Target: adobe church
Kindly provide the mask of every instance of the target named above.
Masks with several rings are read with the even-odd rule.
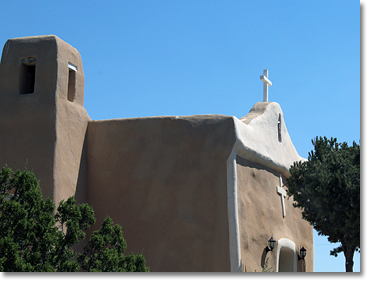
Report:
[[[275,271],[313,271],[314,259],[313,228],[301,216],[301,211],[292,206],[293,199],[286,196],[285,179],[290,176],[289,167],[296,161],[304,160],[297,153],[288,133],[279,104],[267,101],[268,88],[271,84],[266,71],[261,77],[264,87],[264,101],[256,103],[247,115],[240,119],[233,116],[212,115],[130,118],[106,120],[91,120],[84,106],[84,72],[79,52],[55,35],[9,39],[4,46],[0,67],[0,167],[7,165],[14,170],[24,169],[26,163],[39,179],[44,197],[51,197],[56,204],[74,195],[79,203],[86,202],[94,208],[97,222],[88,233],[98,229],[107,215],[122,227],[128,246],[126,253],[143,253],[151,271],[172,272],[260,271],[265,262]],[[272,252],[268,242],[271,237],[277,242]],[[301,256],[302,246],[307,250],[305,258]]]

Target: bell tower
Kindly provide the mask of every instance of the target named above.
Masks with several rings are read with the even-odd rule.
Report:
[[[28,169],[33,171],[40,180],[40,184],[45,198],[51,196],[55,203],[74,195],[78,180],[84,142],[87,126],[90,119],[83,105],[84,99],[84,74],[80,55],[77,50],[56,36],[50,35],[9,39],[6,43],[3,50],[0,67],[0,166],[2,167],[6,164],[14,170],[23,169],[27,161]]]

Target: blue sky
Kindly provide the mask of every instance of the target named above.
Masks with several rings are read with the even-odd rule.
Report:
[[[312,149],[311,139],[317,136],[337,137],[339,142],[360,141],[360,2],[351,0],[279,0],[257,1],[253,0],[155,1],[35,1],[1,0],[0,17],[0,45],[4,45],[7,39],[28,36],[54,34],[78,49],[82,57],[85,76],[85,107],[93,120],[134,117],[170,115],[219,114],[240,117],[246,115],[256,102],[263,101],[263,87],[259,77],[267,67],[272,85],[269,89],[269,100],[280,104],[292,140],[299,154],[306,158]],[[330,256],[329,252],[335,245],[328,243],[326,238],[315,235],[315,271],[343,272],[345,268],[343,253],[337,258]],[[355,271],[360,271],[360,253],[355,255]]]

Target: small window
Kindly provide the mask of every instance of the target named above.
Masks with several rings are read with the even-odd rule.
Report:
[[[278,121],[278,141],[281,142],[282,142],[281,129],[281,114],[279,114]]]
[[[20,71],[20,78],[19,93],[22,94],[30,94],[34,93],[35,85],[36,64],[36,59],[31,57],[24,59],[22,59],[22,63]]]
[[[77,67],[74,65],[70,63],[68,63],[68,72],[69,70],[68,77],[68,92],[67,97],[70,102],[73,102],[75,97],[76,85],[76,77]]]

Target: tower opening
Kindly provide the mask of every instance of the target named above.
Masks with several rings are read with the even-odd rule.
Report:
[[[36,60],[37,59],[33,58],[22,59],[22,65],[20,69],[20,74],[19,93],[22,94],[30,94],[34,93],[35,84],[36,64]]]
[[[68,71],[69,69],[68,78],[68,90],[67,97],[70,102],[73,102],[75,97],[76,85],[76,77],[77,67],[69,63],[68,64]]]

